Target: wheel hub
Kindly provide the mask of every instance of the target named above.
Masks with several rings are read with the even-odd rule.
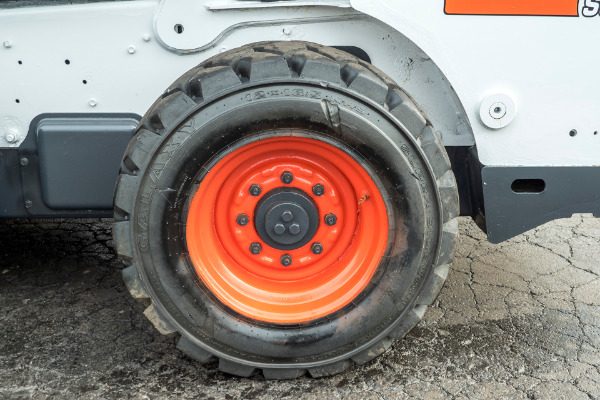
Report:
[[[186,223],[186,234],[189,256],[202,282],[221,302],[242,315],[261,321],[287,324],[315,320],[339,310],[358,296],[370,283],[388,243],[388,218],[384,201],[378,187],[367,170],[345,151],[324,141],[294,135],[261,139],[238,148],[222,157],[201,181],[191,203]]]
[[[255,227],[259,235],[264,242],[275,248],[283,250],[293,250],[301,247],[310,241],[314,236],[319,224],[319,213],[315,203],[308,194],[299,189],[286,187],[272,190],[258,201],[255,211]]]

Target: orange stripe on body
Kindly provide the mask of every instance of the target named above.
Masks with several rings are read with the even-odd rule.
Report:
[[[578,0],[445,0],[445,13],[450,14],[487,15],[532,15],[555,16],[578,16]]]

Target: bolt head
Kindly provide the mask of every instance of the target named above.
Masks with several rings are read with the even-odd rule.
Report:
[[[281,235],[284,234],[286,229],[284,225],[280,223],[276,224],[273,229],[275,230],[274,231],[277,235]]]
[[[255,255],[258,255],[262,250],[260,243],[254,242],[250,244],[250,252]]]
[[[290,255],[286,254],[284,254],[281,258],[280,260],[282,265],[288,267],[286,266],[290,266],[292,263],[292,259]]]
[[[291,234],[293,235],[297,235],[299,234],[301,229],[299,224],[295,223],[291,224],[288,229]]]
[[[321,254],[323,250],[321,243],[316,242],[312,244],[311,249],[314,254]]]
[[[132,45],[128,47],[128,50],[129,54],[134,54],[136,50],[134,46]]]
[[[262,191],[261,187],[257,184],[252,184],[249,190],[251,195],[254,196],[259,196]]]
[[[11,132],[7,133],[6,132],[5,138],[8,143],[15,143],[17,140],[17,135]]]
[[[324,219],[326,224],[330,226],[332,226],[336,224],[337,222],[337,218],[335,214],[331,213],[328,214],[324,216],[326,217]]]
[[[25,202],[25,207],[28,209],[32,207],[32,201],[28,200],[26,201]]]
[[[20,163],[23,167],[24,166],[28,165],[29,162],[28,158],[24,157],[20,159]]]
[[[282,173],[281,177],[281,181],[285,184],[289,184],[294,180],[292,172],[286,171]]]
[[[248,216],[245,214],[239,214],[236,219],[236,221],[240,226],[244,226],[248,224],[249,220]]]
[[[90,99],[89,104],[91,107],[95,107],[97,105],[97,101],[94,99]]]
[[[151,35],[147,33],[145,35],[144,33],[143,39],[145,42],[149,42],[151,39]]]
[[[292,29],[290,28],[284,28],[283,30],[283,34],[287,36],[291,36],[292,32]]]
[[[313,186],[312,190],[314,195],[317,196],[321,196],[323,195],[325,190],[323,185],[321,184],[317,184]]]
[[[3,44],[5,48],[11,48],[12,46],[12,42],[7,40],[6,42],[5,40]]]
[[[294,216],[292,212],[288,210],[284,210],[282,214],[281,215],[281,219],[285,222],[291,222],[294,218]]]

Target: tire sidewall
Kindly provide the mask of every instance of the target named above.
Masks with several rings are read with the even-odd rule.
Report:
[[[435,260],[441,229],[441,213],[433,176],[424,157],[412,135],[382,107],[354,92],[292,80],[247,87],[219,96],[218,100],[202,103],[165,134],[141,176],[132,217],[137,259],[142,263],[139,268],[157,306],[173,326],[191,341],[219,356],[256,365],[320,365],[351,356],[388,333],[411,308]],[[184,228],[186,207],[202,177],[218,159],[246,143],[270,137],[299,135],[327,142],[353,153],[356,161],[364,165],[381,188],[388,209],[390,229],[389,244],[373,279],[356,306],[347,307],[329,318],[309,323],[280,326],[253,321],[241,317],[218,301],[199,280],[186,253]]]

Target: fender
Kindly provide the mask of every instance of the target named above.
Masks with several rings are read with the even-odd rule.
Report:
[[[474,133],[480,159],[485,165],[504,166],[571,166],[598,165],[600,161],[600,139],[594,132],[600,131],[600,115],[597,111],[599,106],[600,80],[591,78],[582,72],[597,63],[597,57],[586,38],[597,37],[600,28],[597,12],[592,19],[593,2],[579,0],[579,16],[552,16],[552,10],[541,8],[538,16],[516,15],[453,15],[445,13],[445,1],[422,2],[410,0],[399,2],[375,2],[367,0],[351,0],[352,7],[379,20],[398,30],[428,54],[444,73],[456,91],[466,111]],[[490,96],[509,96],[517,107],[513,121],[500,129],[489,128],[481,118],[482,104]],[[571,15],[577,6],[577,0],[566,0]],[[453,3],[475,4],[476,2],[454,0]],[[548,7],[546,2],[533,1],[540,7]],[[577,137],[569,136],[573,129],[580,133]]]

